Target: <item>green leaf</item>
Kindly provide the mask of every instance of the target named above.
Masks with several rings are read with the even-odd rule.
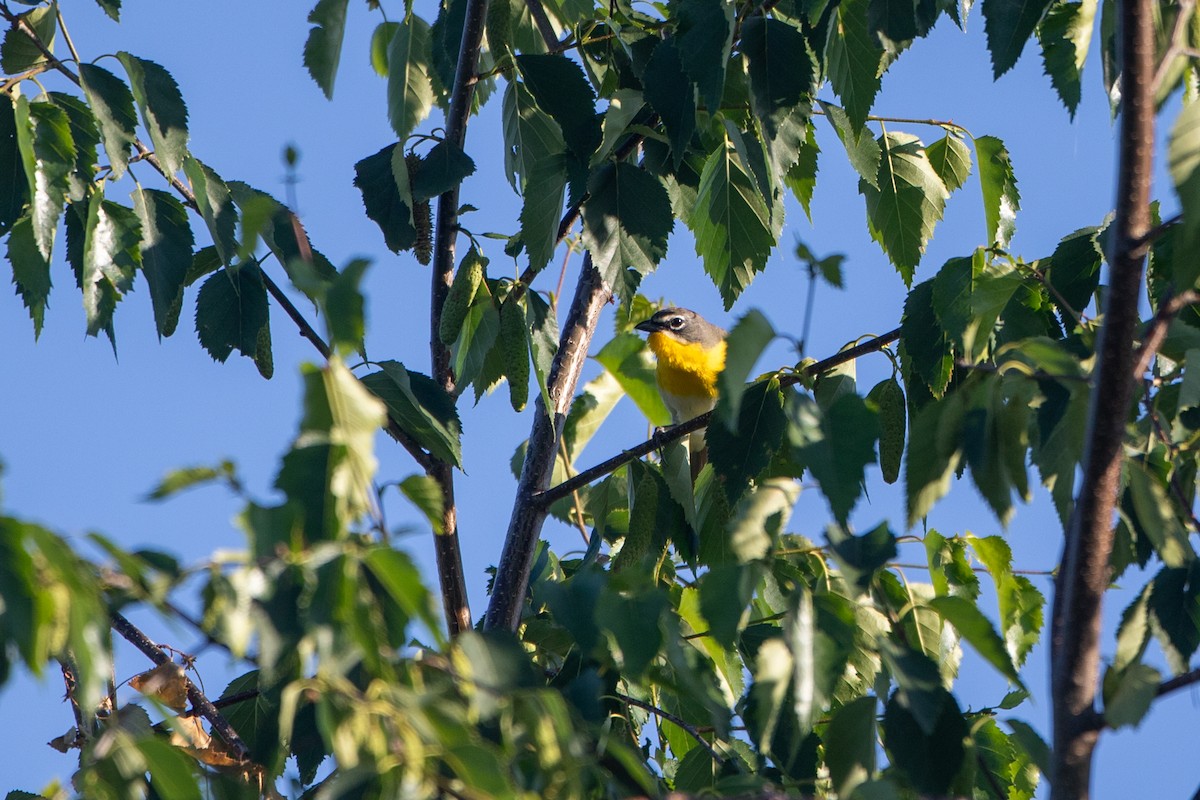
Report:
[[[364,300],[360,287],[364,273],[371,263],[365,259],[352,259],[329,284],[323,302],[331,343],[341,350],[361,353],[364,349],[365,324],[364,319]]]
[[[811,223],[811,203],[816,184],[818,161],[820,150],[816,140],[815,127],[810,119],[806,124],[804,142],[798,147],[796,163],[787,171],[784,180],[804,209]],[[867,136],[868,141],[874,141]]]
[[[616,571],[635,566],[648,558],[651,564],[657,562],[664,552],[668,542],[676,539],[687,530],[683,509],[671,498],[669,488],[664,480],[658,467],[634,460],[630,465],[630,484],[633,496],[630,512],[629,531],[619,552],[613,560],[612,570]]]
[[[772,229],[770,211],[747,164],[728,137],[705,161],[694,210],[686,221],[695,235],[695,251],[703,260],[705,269],[720,292],[727,311],[764,265],[777,239]]]
[[[734,22],[734,4],[723,0],[681,0],[678,7],[678,24],[676,34],[681,61],[684,69],[698,89],[710,114],[715,114],[720,107],[725,84],[726,66],[729,60]]]
[[[1183,221],[1181,235],[1184,242],[1176,244],[1176,248],[1184,246],[1187,252],[1194,252],[1194,245],[1200,241],[1200,109],[1192,102],[1181,110],[1171,129],[1167,150],[1168,167],[1182,211]],[[1194,286],[1200,276],[1200,270],[1194,265],[1194,259],[1176,258],[1174,277],[1179,290]]]
[[[603,136],[601,144],[590,160],[590,166],[598,166],[610,157],[618,143],[626,141],[632,124],[643,116],[643,109],[647,106],[642,91],[634,89],[617,89],[608,100],[608,106],[603,115]]]
[[[651,423],[656,426],[670,425],[671,416],[663,401],[657,387],[654,364],[644,340],[635,334],[627,332],[617,335],[594,357],[620,385]]]
[[[1088,52],[1099,0],[1084,0],[1080,2],[1056,2],[1052,4],[1037,28],[1038,38],[1041,45],[1044,69],[1064,105],[1073,119],[1081,97],[1081,74]]]
[[[430,113],[433,103],[433,88],[429,72],[431,53],[429,25],[417,15],[411,14],[395,31],[388,46],[387,54],[388,74],[388,116],[392,127],[402,143]]]
[[[467,177],[475,172],[475,162],[462,151],[460,147],[449,141],[440,141],[426,154],[411,180],[411,189],[413,200],[418,201],[433,198],[456,187]]]
[[[838,397],[823,411],[808,395],[795,393],[788,400],[789,439],[798,461],[806,467],[817,480],[837,521],[846,525],[851,510],[863,493],[865,466],[876,462],[875,445],[879,435],[878,415],[857,393],[848,392]]]
[[[1038,768],[1044,774],[1049,774],[1051,763],[1050,748],[1037,732],[1029,725],[1022,720],[1010,718],[1004,721],[1012,731],[1012,739]]]
[[[1016,63],[1024,47],[1046,10],[1054,0],[983,0],[982,6],[988,49],[991,55],[994,77],[998,78]]]
[[[1018,667],[1022,665],[1033,647],[1038,642],[1043,623],[1044,598],[1028,578],[1013,573],[1011,563],[1011,550],[1001,537],[995,536],[980,538],[968,536],[967,540],[978,557],[987,569],[996,587],[1001,631],[1013,661]]]
[[[182,800],[201,800],[202,796],[198,783],[193,773],[194,762],[180,749],[163,738],[149,737],[137,740],[137,749],[145,760],[151,786],[159,796],[175,798]]]
[[[1178,674],[1187,671],[1192,656],[1200,645],[1200,561],[1193,560],[1188,567],[1171,568],[1166,566],[1154,577],[1148,600],[1151,618],[1155,625],[1154,632],[1165,654],[1172,671]]]
[[[592,257],[592,262],[608,286],[613,287],[622,301],[629,301],[629,287],[622,274],[629,267],[644,276],[652,272],[666,252],[668,237],[674,224],[669,198],[663,185],[647,171],[629,163],[607,163],[595,171],[588,181],[588,199],[583,208],[583,242]]]
[[[777,136],[776,121],[780,112],[789,112],[797,106],[807,109],[811,102],[816,73],[804,36],[797,28],[773,17],[763,16],[752,16],[743,23],[739,48],[747,61],[750,83],[752,110],[762,122],[766,135],[770,138]]]
[[[933,728],[918,724],[916,716],[901,702],[897,693],[888,701],[883,722],[884,743],[893,763],[921,795],[946,795],[965,758],[964,740],[969,732],[955,699],[947,692]]]
[[[567,147],[581,163],[587,163],[602,141],[602,129],[600,120],[595,111],[595,95],[582,70],[576,63],[562,55],[524,54],[516,57],[516,62],[526,87],[535,99],[537,105],[558,123]]]
[[[1081,313],[1090,305],[1093,296],[1099,286],[1102,261],[1102,255],[1098,242],[1098,230],[1095,226],[1080,229],[1060,239],[1045,271],[1047,282],[1057,295],[1054,299],[1058,305],[1065,303],[1067,308],[1063,310],[1064,320],[1069,315]]]
[[[222,714],[235,729],[251,751],[251,756],[260,759],[259,763],[270,764],[278,757],[280,748],[279,735],[279,688],[267,685],[260,670],[252,670],[230,681],[218,700],[227,700],[252,692],[253,694],[239,701],[222,705]]]
[[[120,9],[122,0],[97,0],[97,3],[106,14],[113,20],[119,22]]]
[[[94,116],[82,98],[58,92],[50,92],[47,97],[67,114],[71,138],[76,150],[74,169],[68,180],[69,184],[68,196],[71,201],[82,201],[86,198],[97,170],[97,145],[99,141],[99,133]],[[13,190],[24,195],[24,181],[15,180]],[[0,231],[5,227],[2,219],[0,219]]]
[[[942,396],[948,385],[953,369],[954,351],[934,309],[934,281],[930,279],[914,286],[905,301],[901,325],[901,360],[905,367],[906,381],[911,393],[914,377],[922,380],[935,398]]]
[[[861,536],[851,535],[844,527],[837,525],[828,525],[826,532],[830,545],[830,554],[838,564],[846,580],[857,596],[867,591],[875,574],[897,555],[896,538],[886,523],[882,523]]]
[[[979,168],[979,176],[982,192],[989,245],[1003,249],[1008,247],[1015,229],[1015,217],[1020,208],[1020,197],[1009,153],[1001,140],[985,135],[974,140]]]
[[[888,132],[878,139],[881,151],[878,174],[878,188],[867,180],[859,180],[859,191],[866,199],[869,230],[909,286],[936,224],[942,217],[948,191],[926,156],[923,146],[917,138],[909,134]]]
[[[698,586],[701,612],[709,624],[709,631],[714,640],[723,647],[731,649],[736,642],[740,631],[744,626],[745,611],[753,597],[760,575],[761,569],[744,564],[728,563],[713,566],[701,578]]]
[[[13,280],[34,325],[35,339],[39,336],[43,325],[47,300],[52,286],[49,265],[38,248],[30,217],[26,215],[19,218],[12,226],[8,241],[7,256],[13,268]]]
[[[947,133],[944,137],[926,147],[926,154],[933,169],[949,192],[957,191],[966,181],[971,172],[971,151],[963,142],[960,136],[954,133]]]
[[[757,382],[746,388],[742,398],[736,426],[711,425],[707,433],[710,461],[716,474],[723,482],[726,495],[731,503],[736,502],[750,484],[768,465],[782,443],[788,420],[784,413],[784,395],[777,380],[773,378]],[[725,412],[718,409],[725,400],[718,398],[716,415],[724,416]]]
[[[423,513],[430,524],[435,534],[444,534],[444,501],[441,487],[436,480],[425,474],[415,474],[407,477],[399,483],[398,487],[402,494],[412,502],[415,507]]]
[[[356,163],[354,184],[361,192],[367,216],[378,225],[384,235],[386,245],[394,254],[411,248],[416,243],[416,230],[413,223],[410,197],[403,196],[398,188],[396,177],[399,173],[393,171],[393,162],[400,153],[399,164],[403,166],[402,150],[398,144],[392,144]]]
[[[29,196],[29,184],[25,175],[23,162],[17,138],[17,122],[13,105],[8,102],[0,102],[0,236],[7,234],[21,215]]]
[[[1021,284],[1021,278],[1010,265],[1002,261],[989,261],[984,249],[977,249],[971,257],[953,258],[945,263],[933,280],[933,305],[942,329],[956,352],[973,364],[985,358],[993,331],[1002,311]]]
[[[471,302],[460,333],[452,348],[453,371],[457,377],[460,390],[474,382],[484,371],[485,360],[495,344],[499,334],[499,312],[485,279],[479,285]]]
[[[884,50],[875,34],[869,28],[867,11],[871,0],[851,0],[838,5],[835,17],[830,20],[825,50],[826,71],[833,89],[844,105],[846,115],[853,130],[861,130],[880,88]]]
[[[95,336],[103,329],[113,341],[112,318],[116,305],[133,286],[133,281],[143,258],[138,248],[143,238],[138,215],[130,209],[105,199],[99,191],[92,195],[89,205],[83,261],[82,288],[88,335]]]
[[[684,69],[677,40],[672,37],[660,42],[655,48],[646,66],[643,81],[645,99],[659,116],[669,139],[673,162],[676,168],[681,164],[696,128],[696,110],[695,87]]]
[[[252,264],[245,264],[235,271],[222,269],[210,276],[202,286],[197,297],[195,325],[200,343],[215,361],[224,362],[235,349],[254,360],[259,372],[267,379],[273,374],[267,293],[259,269]]]
[[[156,326],[160,337],[172,335],[177,325],[181,309],[187,274],[192,264],[193,235],[188,221],[187,212],[183,205],[171,195],[162,191],[137,187],[133,193],[134,207],[141,226],[141,256],[142,268],[149,285]]]
[[[821,101],[817,102],[845,148],[850,163],[862,180],[878,189],[881,155],[880,145],[864,126],[854,127],[844,109]]]
[[[461,469],[461,425],[453,399],[428,376],[407,370],[400,362],[385,361],[379,363],[381,370],[362,377],[363,384],[385,403],[391,418],[434,456]]]
[[[1148,607],[1149,592],[1153,584],[1148,584],[1122,614],[1116,637],[1116,649],[1113,661],[1113,668],[1122,669],[1141,660],[1145,652],[1151,634]]]
[[[905,465],[905,479],[907,518],[910,526],[927,515],[934,503],[949,491],[950,482],[962,458],[960,442],[965,406],[961,393],[954,392],[919,409],[911,419],[911,428]]]
[[[227,266],[232,264],[237,250],[236,229],[237,213],[228,187],[222,179],[206,165],[190,155],[185,159],[183,169],[192,186],[200,212],[209,231],[221,263]]]
[[[1162,677],[1158,670],[1145,664],[1135,663],[1123,669],[1109,668],[1105,671],[1103,681],[1104,721],[1107,726],[1115,730],[1125,726],[1138,727],[1158,695]]]
[[[503,116],[505,147],[505,169],[510,183],[524,197],[520,214],[521,234],[532,268],[541,270],[552,256],[558,240],[558,228],[564,200],[566,184],[565,143],[556,122],[538,107],[531,93],[520,82],[512,81],[506,90],[503,100]]]
[[[0,70],[9,75],[15,75],[47,60],[42,50],[18,23],[12,23],[8,28],[0,45]],[[54,49],[54,41],[57,30],[57,2],[52,2],[45,6],[39,6],[15,16],[30,28],[38,39],[52,53]]]
[[[309,73],[328,99],[332,99],[334,84],[340,59],[345,29],[348,0],[319,0],[306,19],[313,26],[310,30],[304,47],[303,62]]]
[[[123,51],[117,54],[125,69],[144,124],[150,135],[156,156],[169,175],[173,175],[180,169],[187,154],[188,132],[188,112],[176,81],[164,68],[154,62],[136,57]]]
[[[157,501],[165,499],[185,490],[210,483],[222,481],[232,483],[236,482],[236,469],[233,462],[227,460],[214,467],[206,466],[187,467],[170,471],[144,498],[150,501]]]
[[[1151,472],[1152,468],[1143,461],[1132,459],[1126,462],[1124,474],[1128,484],[1128,494],[1132,501],[1132,510],[1139,530],[1143,531],[1166,567],[1185,567],[1197,557],[1190,542],[1188,533],[1165,486]]]
[[[37,248],[45,262],[50,260],[57,226],[66,199],[69,176],[74,165],[76,150],[70,136],[69,119],[64,111],[51,103],[43,102],[29,102],[22,96],[17,99],[15,109],[17,141],[29,186],[29,215]]]
[[[718,394],[724,401],[721,405],[721,415],[715,418],[731,429],[736,426],[742,398],[750,374],[760,355],[775,337],[775,331],[764,315],[756,309],[752,309],[739,319],[726,338],[726,351],[725,366],[717,378]]]
[[[846,704],[834,714],[824,735],[825,761],[829,771],[833,790],[840,797],[850,797],[854,789],[872,777],[876,767],[876,723],[877,699],[869,695],[857,698]]]
[[[970,643],[980,655],[1016,686],[1024,687],[1003,641],[990,622],[974,603],[962,597],[950,596],[934,597],[928,604],[945,620],[951,624],[966,641]]]
[[[799,485],[789,478],[767,478],[756,485],[749,493],[743,494],[730,515],[726,525],[729,550],[741,564],[764,559],[782,534],[799,495]]]
[[[953,702],[953,698],[943,686],[940,666],[926,651],[914,648],[927,647],[929,643],[914,640],[911,646],[899,644],[893,639],[880,639],[879,650],[898,687],[892,699],[912,715],[913,721],[924,735],[931,735],[936,730],[947,701]],[[902,588],[900,598],[903,603],[913,602],[912,592]],[[884,572],[883,576],[891,576],[894,587],[900,585],[892,572]],[[893,598],[893,608],[900,609]],[[940,625],[940,620],[934,615],[934,621]]]
[[[113,180],[119,179],[127,169],[131,149],[136,139],[136,116],[133,95],[125,83],[113,73],[92,64],[80,63],[79,70],[82,87],[98,123],[102,141],[112,169],[111,176]]]

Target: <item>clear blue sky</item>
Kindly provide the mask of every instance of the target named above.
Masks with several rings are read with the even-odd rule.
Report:
[[[0,451],[4,512],[40,522],[74,538],[98,530],[125,545],[169,549],[190,563],[243,543],[230,522],[241,503],[215,487],[186,494],[161,505],[140,500],[170,468],[234,459],[252,494],[269,498],[278,458],[294,436],[300,397],[297,364],[319,358],[280,312],[272,315],[276,378],[264,382],[246,358],[216,365],[196,342],[191,325],[192,289],[176,336],[157,341],[144,282],[117,310],[118,361],[105,340],[86,339],[82,306],[60,251],[44,333],[36,344],[22,302],[7,292],[0,302]],[[379,16],[353,2],[334,102],[327,102],[301,66],[306,4],[225,0],[196,3],[125,0],[122,24],[114,24],[91,3],[68,3],[64,14],[84,58],[125,49],[163,65],[176,76],[191,110],[191,150],[223,175],[284,197],[282,149],[292,143],[300,150],[298,207],[315,245],[339,266],[354,256],[370,257],[367,352],[427,372],[427,268],[388,253],[352,182],[354,162],[394,140],[386,119],[384,84],[367,65],[366,45]],[[945,19],[885,76],[876,114],[949,120],[1004,140],[1011,152],[1023,201],[1012,250],[1029,258],[1048,255],[1061,235],[1100,221],[1113,204],[1114,142],[1095,52],[1084,73],[1084,99],[1073,125],[1042,74],[1038,53],[1028,50],[1012,72],[993,84],[977,8],[964,35]],[[906,289],[866,230],[863,200],[832,129],[818,120],[821,159],[812,225],[795,204],[790,207],[781,247],[729,316],[695,258],[690,234],[680,225],[663,266],[643,284],[645,293],[692,307],[724,325],[751,307],[760,308],[780,331],[800,334],[806,280],[791,255],[791,243],[799,236],[818,254],[845,253],[846,291],[819,288],[809,354],[820,358],[862,334],[896,327]],[[507,465],[514,449],[527,434],[530,414],[515,418],[502,391],[473,407],[464,403],[466,476],[458,491],[466,573],[475,617],[485,609],[485,568],[497,561],[515,484]],[[1094,795],[1101,798],[1188,796],[1200,782],[1194,751],[1195,698],[1185,693],[1158,704],[1137,732],[1102,737]],[[43,744],[72,726],[60,683],[51,675],[42,683],[20,675],[0,692],[0,729],[6,732],[0,790],[38,790],[54,777],[68,778],[75,762]],[[483,209],[463,220],[473,231],[512,231],[519,203],[503,177],[498,98],[468,129],[468,147],[479,169],[464,185],[462,199]],[[949,257],[967,254],[986,238],[978,185],[973,179],[952,198],[916,277],[923,281]],[[1007,534],[1021,569],[1049,569],[1058,559],[1060,530],[1041,489],[1033,506],[1020,508]],[[930,515],[929,524],[945,533],[995,534],[1001,529],[966,480]],[[645,438],[646,423],[625,400],[583,457],[584,466]],[[430,536],[419,515],[393,494],[386,504],[389,525],[414,528],[403,544],[433,578]],[[1003,694],[1002,682],[976,660],[967,659],[958,692],[963,707],[993,705]],[[902,490],[875,482],[854,517],[864,527],[886,518],[902,527]],[[1046,735],[1049,704],[1044,648],[1037,650],[1025,669],[1037,705],[1022,713]],[[819,539],[828,516],[817,492],[805,491],[789,529]],[[405,452],[379,437],[380,480],[397,480],[415,471]],[[227,656],[208,650],[200,662],[208,691],[217,695],[231,674]],[[196,635],[139,617],[155,637],[186,649],[198,647]],[[1144,580],[1131,574],[1106,609],[1109,654],[1113,621]],[[864,390],[886,374],[886,359],[877,355],[858,364]],[[578,533],[548,525],[547,536],[559,552],[579,547]],[[119,650],[118,681],[146,668],[139,655]],[[764,369],[796,360],[781,343],[759,365]],[[935,127],[892,125],[930,142],[941,135]],[[134,168],[146,186],[162,186],[150,169]],[[1168,180],[1159,178],[1155,191],[1173,208]],[[551,289],[557,276],[549,269],[536,288]],[[506,258],[495,248],[491,270],[498,275]],[[923,559],[914,548],[901,554],[909,562]],[[1049,581],[1036,579],[1049,599]]]

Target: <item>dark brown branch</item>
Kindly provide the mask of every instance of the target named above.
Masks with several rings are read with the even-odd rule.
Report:
[[[187,695],[194,709],[210,723],[214,732],[225,742],[234,758],[243,761],[249,761],[249,751],[235,730],[212,703],[196,686],[186,675]],[[114,611],[110,613],[111,628],[132,644],[154,663],[160,665],[172,661],[171,657],[121,614]]]
[[[558,451],[557,445],[601,310],[612,295],[587,253],[585,257],[575,293],[547,379],[551,408],[547,410],[539,393],[535,400],[534,419],[526,455],[485,621],[485,629],[515,630],[519,622],[526,592],[534,553],[547,514],[544,505],[533,501],[533,496],[547,488]]]
[[[554,52],[560,44],[552,24],[547,15],[541,0],[526,0],[529,11],[549,52]]]
[[[432,376],[449,395],[454,396],[456,380],[452,370],[450,349],[440,340],[441,313],[453,276],[458,228],[459,189],[457,185],[438,197],[436,226],[431,280],[430,347]],[[442,533],[435,536],[435,554],[448,629],[451,635],[470,629],[471,615],[462,564],[454,489],[453,465],[434,458],[426,471],[439,485],[442,495]],[[487,0],[467,0],[450,105],[446,118],[446,141],[461,148],[465,145],[466,130],[477,79],[477,70],[488,4]]]
[[[726,759],[720,756],[712,745],[703,735],[699,729],[675,715],[660,708],[625,694],[617,693],[614,696],[623,703],[645,710],[664,720],[668,721],[677,726],[688,734],[707,751],[711,758],[718,763],[724,763]]]
[[[533,495],[530,499],[532,503],[544,508],[563,497],[618,469],[622,466],[702,428],[706,428],[711,418],[712,411],[670,428],[658,431],[646,441],[604,461],[551,488]],[[817,376],[839,365],[876,351],[899,338],[899,328],[842,351],[824,360],[808,366],[803,373],[783,376],[780,380],[781,386],[789,386],[800,382],[807,377]]]
[[[1193,685],[1200,682],[1200,668],[1177,676],[1161,683],[1157,689],[1156,696],[1161,697],[1183,688]]]
[[[1135,359],[1133,344],[1138,324],[1138,302],[1151,222],[1149,207],[1154,141],[1154,92],[1155,53],[1154,8],[1151,0],[1122,0],[1119,11],[1122,111],[1114,231],[1108,260],[1111,265],[1102,324],[1097,343],[1098,363],[1090,401],[1081,486],[1067,531],[1059,578],[1056,584],[1051,640],[1052,710],[1053,727],[1051,800],[1080,800],[1089,796],[1091,767],[1099,732],[1095,726],[1100,652],[1099,643],[1102,600],[1109,583],[1113,530],[1112,521],[1121,471],[1126,420],[1133,394]]]
[[[1161,303],[1159,309],[1144,331],[1141,342],[1135,354],[1132,378],[1139,381],[1149,368],[1150,362],[1165,338],[1170,324],[1185,308],[1200,302],[1200,294],[1192,290],[1185,290]]]

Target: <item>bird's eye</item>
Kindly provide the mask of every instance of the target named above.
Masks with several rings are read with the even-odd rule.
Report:
[[[684,325],[684,320],[681,316],[676,316],[670,319],[669,325],[672,329],[676,330],[681,329]]]

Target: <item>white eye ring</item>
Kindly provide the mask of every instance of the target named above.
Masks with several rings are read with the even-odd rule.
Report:
[[[670,320],[669,324],[672,329],[679,329],[683,327],[684,323],[684,319],[679,316],[675,316]]]

